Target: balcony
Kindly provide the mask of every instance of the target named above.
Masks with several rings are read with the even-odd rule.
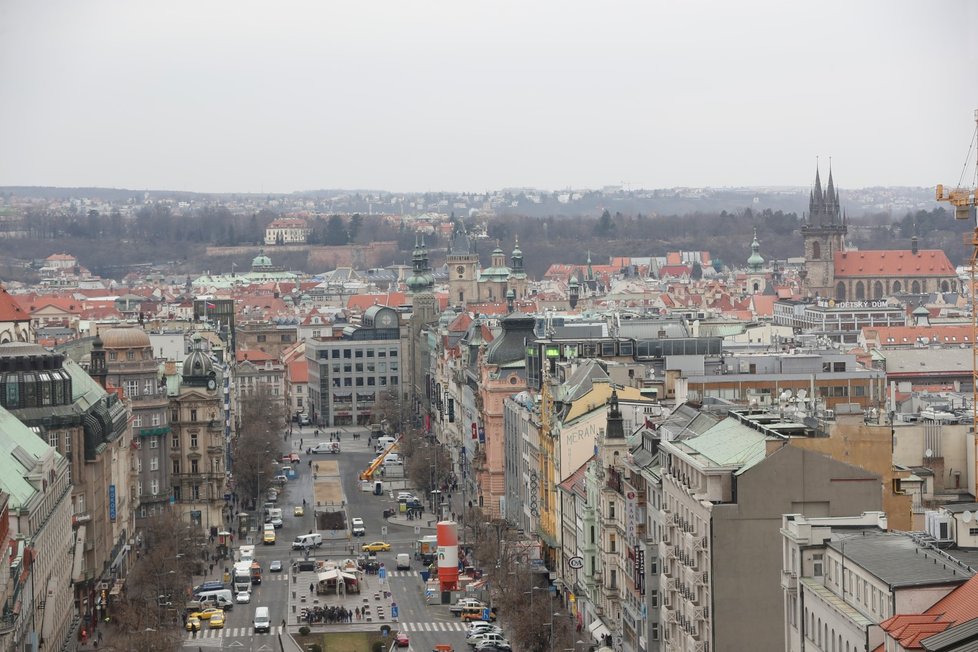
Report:
[[[796,571],[790,570],[782,570],[781,577],[781,583],[782,589],[786,590],[791,593],[797,593],[797,588],[798,576]]]

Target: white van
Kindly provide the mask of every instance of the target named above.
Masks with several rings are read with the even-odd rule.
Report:
[[[234,602],[231,590],[227,589],[220,589],[222,590],[207,591],[200,594],[191,606],[198,607],[216,607],[225,610],[229,610],[233,608]]]
[[[255,632],[270,632],[271,624],[268,607],[256,607],[253,624]]]
[[[399,455],[395,453],[390,453],[386,455],[383,465],[399,465],[403,463]]]
[[[322,545],[322,535],[318,533],[314,533],[312,534],[305,534],[296,536],[296,537],[292,543],[292,550],[298,550],[314,547],[318,547]]]
[[[395,438],[387,436],[385,437],[380,437],[377,441],[375,448],[376,452],[381,452],[385,450],[392,444],[395,442]]]
[[[396,555],[396,570],[409,570],[411,567],[411,562],[410,555],[406,553],[400,553]]]

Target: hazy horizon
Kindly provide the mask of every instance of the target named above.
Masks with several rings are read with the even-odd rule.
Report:
[[[622,185],[628,189],[804,187],[812,183],[818,157],[824,179],[830,161],[841,188],[956,186],[975,125],[978,91],[971,82],[978,67],[978,3],[955,0],[935,6],[907,1],[793,4],[756,0],[721,2],[520,3],[378,2],[351,6],[302,0],[281,4],[216,0],[204,4],[180,0],[160,5],[107,0],[85,2],[12,0],[0,5],[0,82],[8,95],[0,106],[0,186],[119,188],[171,192],[282,194],[346,189],[385,192],[482,192],[507,188],[590,189]]]

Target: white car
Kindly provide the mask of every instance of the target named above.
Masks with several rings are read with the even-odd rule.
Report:
[[[279,474],[274,477],[273,482],[282,484],[286,484],[288,482],[288,478],[287,476],[283,474]]]
[[[235,596],[235,601],[239,604],[251,603],[250,602],[251,595],[250,591],[238,591]]]
[[[467,631],[466,637],[467,641],[478,638],[485,634],[493,633],[502,635],[503,633],[501,628],[493,625],[489,625]]]
[[[498,643],[508,645],[510,644],[508,643],[502,634],[495,632],[485,632],[487,633],[479,634],[467,639],[468,644],[472,646],[477,646],[488,643]]]
[[[283,527],[283,519],[280,517],[272,517],[269,522],[273,527],[273,528],[278,529]]]
[[[364,522],[362,518],[353,518],[351,521],[351,531],[353,536],[365,536],[365,529]]]

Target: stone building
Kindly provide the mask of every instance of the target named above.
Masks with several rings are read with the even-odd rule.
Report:
[[[74,541],[71,524],[71,490],[68,460],[5,409],[0,407],[0,492],[8,494],[9,524],[12,543],[8,569],[18,569],[19,584],[15,586],[15,609],[4,613],[13,617],[4,620],[9,642],[5,650],[72,649],[78,626],[78,612],[74,605],[71,581]]]
[[[179,374],[174,364],[168,362],[166,378],[169,405],[170,445],[168,449],[167,463],[169,467],[169,493],[173,500],[173,507],[183,519],[209,532],[214,528],[220,529],[224,518],[226,479],[226,444],[224,434],[223,394],[224,381],[222,369],[203,348],[201,337],[195,337],[192,351],[184,361]]]
[[[137,520],[159,513],[165,509],[170,497],[169,467],[166,462],[166,453],[170,446],[170,427],[168,423],[168,400],[160,371],[160,364],[155,358],[149,336],[139,328],[108,328],[99,334],[105,353],[107,385],[122,389],[124,398],[130,401],[137,471],[136,492],[139,502]]]
[[[70,577],[83,620],[90,626],[98,618],[100,608],[104,608],[95,589],[99,582],[113,584],[124,577],[129,563],[128,539],[134,534],[135,496],[131,486],[131,438],[128,409],[116,392],[109,392],[72,360],[34,344],[0,344],[0,404],[68,460],[70,495],[71,526],[74,533],[73,559]],[[93,355],[92,374],[104,369],[104,360],[99,363],[100,347],[97,339]]]
[[[942,250],[918,250],[916,235],[909,250],[854,250],[847,247],[845,240],[848,228],[830,169],[827,187],[823,192],[818,171],[816,172],[815,187],[810,194],[809,213],[801,230],[804,242],[803,294],[810,297],[816,296],[843,302],[860,302],[880,299],[902,293],[912,294],[961,291],[961,283],[952,264]]]
[[[480,260],[473,241],[468,236],[461,222],[450,244],[447,260],[449,276],[449,304],[458,306],[486,302],[504,302],[512,289],[512,300],[523,300],[528,294],[528,281],[523,264],[523,255],[517,241],[511,255],[511,266],[507,266],[504,251],[497,245],[492,254],[489,268],[480,269]]]
[[[33,329],[31,325],[31,315],[0,285],[0,343],[11,342],[34,342]]]

